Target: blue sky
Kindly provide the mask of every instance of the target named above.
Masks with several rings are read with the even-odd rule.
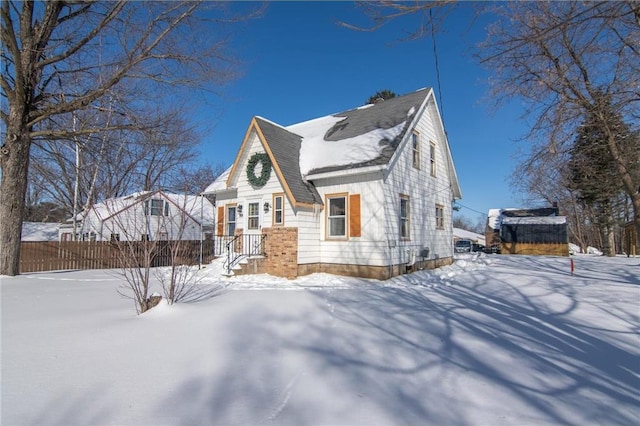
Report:
[[[480,67],[471,55],[472,47],[485,37],[486,18],[474,21],[473,3],[464,3],[447,19],[441,33],[436,36],[442,94],[438,91],[433,46],[430,38],[404,42],[397,41],[421,21],[418,15],[390,23],[373,32],[359,32],[336,25],[338,20],[359,24],[367,23],[362,12],[349,2],[274,2],[269,5],[263,17],[244,24],[234,38],[233,53],[243,61],[243,75],[223,89],[219,98],[201,114],[206,124],[201,147],[203,162],[230,165],[233,161],[252,117],[259,115],[285,126],[317,117],[346,110],[363,104],[369,96],[379,90],[388,89],[400,95],[428,86],[434,87],[446,128],[463,195],[461,214],[474,221],[490,208],[523,206],[520,197],[509,187],[510,175],[515,166],[513,155],[523,145],[515,140],[527,132],[520,117],[522,111],[516,102],[495,111],[488,96],[488,72]]]

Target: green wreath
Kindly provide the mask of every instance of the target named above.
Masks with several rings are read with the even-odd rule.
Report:
[[[262,187],[266,184],[270,177],[272,165],[268,154],[264,153],[255,153],[249,160],[247,166],[246,172],[248,181],[253,187],[258,188]],[[258,162],[261,162],[262,168],[261,173],[259,177],[255,175],[255,168]]]

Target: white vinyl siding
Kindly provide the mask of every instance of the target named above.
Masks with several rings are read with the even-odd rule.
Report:
[[[298,218],[300,226],[299,233],[299,264],[312,263],[353,264],[375,266],[386,266],[388,262],[388,246],[387,237],[384,233],[384,210],[382,174],[378,172],[352,177],[347,176],[313,181],[325,202],[324,211],[315,213],[310,212]],[[360,194],[360,200],[361,236],[354,238],[331,239],[326,237],[327,233],[326,212],[326,197],[337,194],[345,195],[349,204],[349,195]],[[314,228],[319,222],[320,226],[318,232]],[[349,232],[349,223],[347,218],[346,230]],[[347,217],[350,210],[347,206]],[[314,226],[313,220],[318,220]]]
[[[410,259],[410,253],[417,254],[421,248],[429,248],[430,255],[429,259],[451,257],[453,254],[451,220],[451,208],[452,196],[451,185],[444,155],[445,150],[438,147],[445,146],[445,136],[432,118],[437,116],[435,105],[431,102],[425,107],[425,113],[421,116],[414,129],[424,141],[429,141],[429,166],[419,170],[413,167],[412,135],[408,135],[405,141],[404,149],[398,153],[392,164],[384,186],[385,200],[385,216],[387,220],[383,231],[388,235],[395,235],[397,240],[389,242],[393,265],[406,262]],[[398,204],[398,194],[407,195],[410,200],[410,240],[403,239],[399,231]],[[445,228],[436,230],[435,204],[442,207],[442,218],[440,222]],[[432,177],[431,164],[435,170],[435,176]],[[435,146],[431,162],[432,146]]]
[[[249,136],[246,148],[239,161],[238,167],[236,171],[230,186],[238,188],[234,198],[229,200],[229,202],[237,202],[244,205],[244,209],[243,216],[238,218],[237,228],[242,228],[245,232],[258,233],[260,229],[273,226],[274,215],[272,211],[273,194],[283,194],[284,190],[278,178],[274,168],[272,167],[269,179],[263,187],[255,189],[248,183],[246,170],[248,161],[254,153],[265,153],[266,151],[256,133],[252,132]],[[283,198],[283,217],[288,218],[286,226],[297,227],[294,212],[285,195]],[[258,214],[250,217],[249,212],[249,203],[258,203],[258,207],[257,212],[250,212]],[[264,206],[265,202],[270,204],[270,209],[265,212]],[[256,218],[258,224],[256,228]]]

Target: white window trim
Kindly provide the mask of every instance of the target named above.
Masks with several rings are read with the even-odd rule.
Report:
[[[348,193],[340,193],[338,194],[330,194],[326,196],[326,203],[327,207],[326,212],[326,219],[325,223],[326,229],[325,234],[327,239],[332,240],[344,240],[348,239],[348,217],[349,213],[348,198]],[[331,200],[340,199],[340,198],[344,199],[345,210],[343,215],[339,215],[333,216],[330,215],[331,207]],[[338,219],[343,217],[344,223],[344,234],[340,235],[331,235],[331,227],[330,225],[331,219]]]
[[[436,177],[437,175],[437,147],[435,143],[431,142],[430,145],[430,172],[431,176]]]
[[[252,201],[247,203],[247,215],[246,213],[247,221],[247,230],[255,231],[260,229],[260,201]],[[256,219],[256,226],[251,228],[251,218]],[[251,215],[251,206],[255,206],[256,210],[254,215]]]
[[[285,217],[285,211],[284,194],[274,194],[272,202],[273,204],[273,216],[272,221],[274,226],[282,226],[284,225]],[[276,221],[276,216],[279,210],[281,214],[281,218],[280,222]],[[280,209],[277,209],[277,207],[276,200],[279,198],[281,201],[281,205]]]
[[[443,230],[444,228],[444,205],[436,204],[435,207],[435,226],[437,230]],[[441,211],[441,215],[439,218],[438,213],[439,209]],[[438,222],[440,221],[441,223]]]
[[[407,241],[411,241],[411,208],[410,197],[407,195],[401,194],[400,197],[399,220],[400,226],[399,228],[400,240]],[[406,217],[402,216],[402,205],[403,201],[406,201]],[[406,221],[406,225],[407,235],[403,235],[403,231],[404,227],[403,226]]]
[[[421,169],[421,141],[420,134],[414,130],[412,133],[411,143],[412,161],[413,167],[419,170]],[[415,141],[415,146],[413,145]]]
[[[225,222],[224,227],[225,235],[233,235],[235,234],[235,229],[237,229],[238,225],[238,205],[236,204],[231,204],[233,205],[228,205],[226,206],[225,217]],[[234,220],[232,221],[229,220],[230,215],[229,213],[230,209],[234,209]],[[232,234],[229,231],[229,227],[230,223],[234,225],[234,233]]]

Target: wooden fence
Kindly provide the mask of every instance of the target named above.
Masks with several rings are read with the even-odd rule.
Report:
[[[64,241],[58,242],[51,241],[47,242],[21,242],[20,273],[30,272],[77,269],[104,269],[119,268],[123,266],[121,260],[123,253],[141,253],[150,247],[152,260],[150,266],[169,266],[171,262],[171,250],[176,241],[136,242],[73,241]],[[200,241],[180,241],[178,260],[181,264],[198,264],[200,257]],[[214,241],[208,240],[202,242],[202,262],[207,263],[214,258]],[[132,250],[123,250],[118,245],[128,245]]]

